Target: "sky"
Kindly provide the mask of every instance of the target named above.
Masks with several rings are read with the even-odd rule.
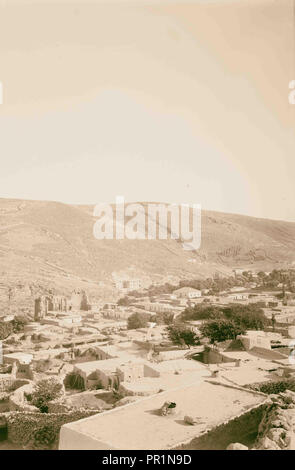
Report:
[[[0,78],[3,88],[3,102],[0,106],[0,197],[59,201],[77,204],[95,204],[99,202],[114,202],[117,195],[123,195],[126,201],[158,201],[178,203],[200,203],[204,209],[295,221],[295,138],[295,106],[288,103],[288,83],[295,78],[295,49],[294,0],[192,0],[188,1],[148,0],[59,0],[0,0]]]

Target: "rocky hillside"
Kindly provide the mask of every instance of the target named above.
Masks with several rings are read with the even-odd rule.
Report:
[[[204,211],[202,215],[202,247],[196,252],[184,251],[179,240],[96,240],[93,235],[93,227],[95,220],[92,215],[93,206],[76,206],[53,202],[0,199],[0,301],[3,306],[7,299],[29,298],[37,292],[53,289],[60,293],[66,293],[78,286],[99,297],[110,295],[112,291],[112,281],[117,278],[140,278],[144,284],[148,285],[153,282],[176,281],[181,278],[206,277],[215,273],[228,274],[236,267],[270,270],[276,267],[288,266],[295,262],[295,223],[268,220],[236,215]]]

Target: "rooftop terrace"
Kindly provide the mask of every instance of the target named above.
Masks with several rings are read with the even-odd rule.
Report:
[[[64,425],[61,429],[59,448],[64,450],[75,449],[140,449],[145,450],[175,448],[183,443],[188,443],[196,437],[215,426],[228,420],[263,402],[264,396],[246,391],[202,381],[202,379],[197,379],[191,384],[144,398],[136,402],[78,421]],[[158,414],[158,410],[165,401],[174,401],[177,405],[177,411],[176,415],[164,417]],[[196,416],[199,422],[194,426],[187,424],[183,421],[184,415]]]

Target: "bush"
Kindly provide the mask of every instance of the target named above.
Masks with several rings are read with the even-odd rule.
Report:
[[[22,315],[19,315],[15,316],[12,322],[11,321],[13,330],[14,333],[18,333],[24,330],[24,326],[28,323],[28,320],[26,316]]]
[[[181,315],[182,320],[186,321],[191,320],[211,320],[224,319],[233,320],[241,326],[247,329],[251,329],[260,330],[270,323],[265,316],[263,311],[257,303],[255,304],[246,305],[238,304],[232,304],[222,307],[212,306],[196,305],[193,307],[187,307]]]
[[[194,331],[193,331],[188,327],[184,325],[180,324],[173,324],[169,326],[168,325],[167,330],[169,339],[175,344],[183,346],[185,345],[187,346],[191,346],[195,345],[200,344],[199,338]]]
[[[151,320],[151,321],[156,323],[160,325],[164,324],[166,325],[170,325],[173,323],[174,319],[174,314],[172,313],[166,312],[162,313],[162,312],[155,315],[152,315]]]
[[[246,387],[252,390],[259,391],[266,394],[278,394],[287,390],[291,390],[291,391],[295,392],[295,380],[293,379],[289,379],[291,380],[271,381],[262,383],[247,385]]]
[[[215,306],[210,306],[198,305],[198,304],[193,307],[189,307],[185,309],[183,313],[181,315],[181,319],[185,321],[194,320],[194,321],[201,320],[206,320],[222,318],[223,314],[220,308]]]
[[[45,449],[51,449],[54,445],[56,440],[57,440],[59,432],[59,428],[56,426],[50,425],[46,425],[34,432],[34,437],[33,444],[34,448],[40,449],[44,448]]]
[[[0,322],[0,340],[4,340],[9,337],[12,332],[13,332],[13,328],[11,322]]]
[[[65,377],[64,384],[66,388],[74,389],[83,390],[85,389],[84,382],[83,378],[79,375],[73,372],[69,374]]]
[[[117,303],[118,303],[119,306],[128,306],[134,301],[127,296],[124,297],[120,298]]]
[[[39,409],[43,413],[48,413],[48,404],[49,402],[58,398],[62,395],[62,391],[63,385],[53,378],[51,379],[44,379],[39,381],[35,386],[34,390],[32,394],[32,398],[31,403]]]
[[[261,330],[269,323],[267,319],[264,314],[263,310],[257,304],[243,305],[237,304],[239,305],[231,305],[222,308],[222,311],[225,317],[225,318],[233,320],[243,328],[257,330]]]
[[[146,327],[148,322],[150,321],[151,315],[144,312],[142,313],[135,313],[131,315],[128,319],[127,324],[128,329],[133,329],[144,328]]]

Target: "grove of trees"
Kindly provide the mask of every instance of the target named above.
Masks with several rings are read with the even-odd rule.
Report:
[[[231,304],[224,306],[208,306],[199,304],[193,307],[186,308],[181,316],[182,321],[197,320],[207,320],[200,329],[202,335],[209,338],[212,343],[229,339],[235,339],[237,335],[244,333],[247,330],[262,330],[272,322],[266,318],[262,309],[257,304],[253,303],[253,304],[244,305],[240,304]]]
[[[175,323],[168,326],[167,329],[168,336],[169,338],[174,344],[182,346],[188,346],[188,347],[200,344],[200,342],[199,338],[194,331],[193,331],[187,326],[179,323]]]
[[[146,328],[148,322],[151,321],[151,315],[147,313],[143,312],[141,313],[135,313],[130,316],[129,317],[127,321],[127,328],[130,329]]]
[[[202,325],[200,328],[202,335],[209,338],[211,343],[220,342],[231,339],[235,339],[237,335],[245,333],[245,328],[240,325],[238,325],[235,321],[231,320],[221,319],[216,320],[210,320]]]

